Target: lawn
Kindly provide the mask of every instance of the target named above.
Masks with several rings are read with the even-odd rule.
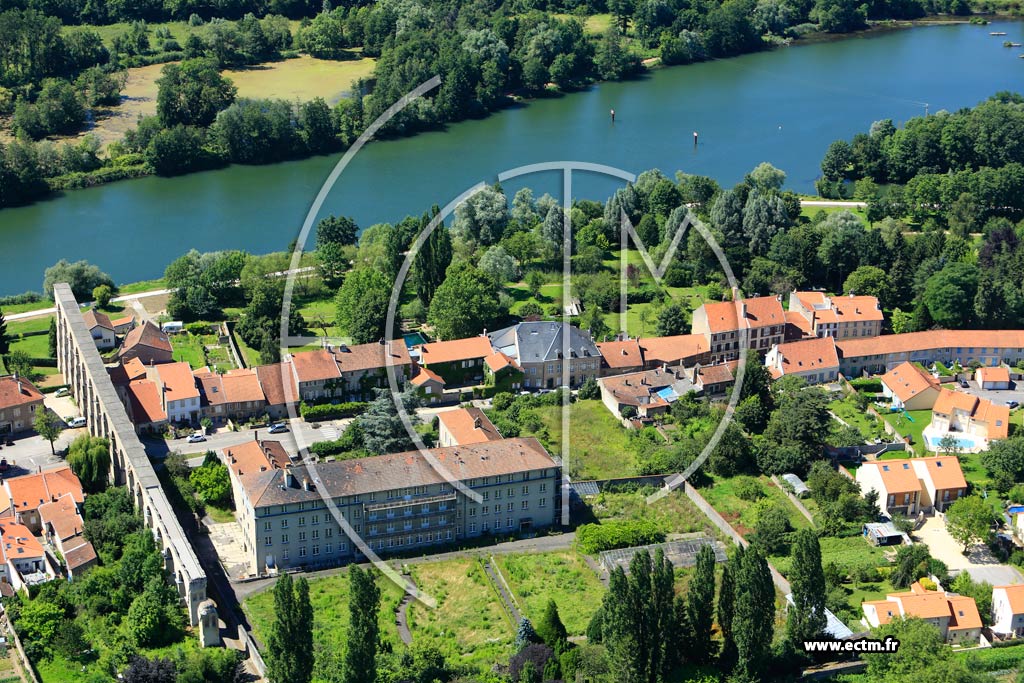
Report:
[[[700,489],[701,494],[741,535],[746,536],[753,531],[754,523],[755,503],[740,498],[735,491],[740,477],[722,478],[708,475],[714,482]],[[766,497],[774,501],[787,512],[791,525],[796,529],[808,527],[810,523],[790,501],[783,491],[776,486],[768,477],[762,475],[757,479],[761,482]]]
[[[317,643],[331,650],[340,650],[343,646],[349,618],[348,604],[349,596],[349,575],[347,571],[327,577],[310,580],[310,598],[314,613],[314,637]],[[243,608],[248,617],[254,633],[261,643],[265,644],[267,635],[274,616],[274,604],[272,586],[264,591],[250,596],[243,602]],[[383,641],[393,644],[400,642],[394,620],[394,611],[404,591],[386,578],[378,576],[377,584],[381,591],[381,608],[379,618],[380,636]]]
[[[857,408],[852,395],[839,400],[834,400],[829,403],[829,409],[840,418],[860,431],[866,442],[886,436],[884,428],[876,418]]]
[[[867,226],[866,208],[855,207],[817,206],[801,206],[801,216],[811,220],[818,212],[822,212],[829,214],[840,212],[851,212],[860,219]]]
[[[7,305],[2,307],[3,312],[7,315],[47,309],[54,307],[54,302],[45,299],[36,302]]]
[[[239,350],[242,355],[242,359],[248,368],[252,368],[262,363],[260,352],[246,345],[242,338],[232,330],[232,336],[238,346]]]
[[[148,280],[119,285],[117,291],[117,295],[123,295],[134,294],[156,290],[165,289],[166,284],[163,278]]]
[[[570,636],[583,634],[593,614],[600,605],[605,589],[595,573],[576,552],[566,552],[513,555],[505,555],[497,558],[498,565],[527,616],[536,624],[541,617],[549,599],[553,599],[558,606],[560,616]]]
[[[563,289],[562,283],[559,281],[546,284],[541,287],[539,298],[534,296],[529,292],[525,283],[516,283],[507,287],[506,291],[515,301],[509,311],[514,315],[519,315],[519,310],[529,302],[540,306],[546,317],[560,317],[560,311],[553,315],[550,313],[552,306],[561,306]]]
[[[843,570],[849,571],[862,567],[882,567],[890,565],[885,555],[885,549],[873,546],[861,536],[839,537],[824,536],[819,539],[823,564],[834,563]],[[775,567],[784,575],[788,574],[791,561],[789,557],[774,557],[770,559]]]
[[[296,58],[235,70],[224,71],[224,75],[232,80],[238,89],[238,97],[259,98],[273,97],[290,101],[307,101],[319,97],[332,104],[338,101],[351,87],[352,82],[357,79],[372,77],[376,60],[358,55],[356,59],[342,60],[324,60],[305,55]]]
[[[605,33],[611,25],[612,17],[611,13],[600,13],[584,17],[583,22],[585,32],[590,35],[601,35]],[[562,20],[575,19],[580,19],[580,17],[570,14],[555,14],[555,16]]]
[[[614,418],[600,400],[586,400],[573,403],[570,407],[570,434],[571,450],[566,459],[570,474],[574,480],[605,479],[632,475],[635,470],[636,461],[627,430]],[[535,434],[552,455],[562,457],[562,406],[546,406],[532,409],[540,418],[544,426]]]
[[[924,454],[927,449],[923,437],[923,431],[931,419],[931,410],[908,411],[910,420],[902,413],[883,413],[884,419],[897,429],[901,435],[911,437],[914,450],[919,454]]]
[[[206,365],[205,358],[203,352],[203,345],[202,338],[187,332],[184,332],[170,336],[173,352],[173,359],[176,361],[183,361],[188,362],[192,369],[197,369]]]
[[[21,334],[33,332],[48,331],[52,315],[45,316],[26,320],[13,321],[7,322],[7,335],[10,337],[15,337]],[[46,339],[45,335],[41,338]]]
[[[507,660],[515,634],[515,629],[507,617],[499,597],[487,578],[481,565],[473,558],[420,564],[412,567],[412,575],[417,587],[437,601],[437,608],[430,608],[418,602],[409,603],[408,620],[414,641],[438,647],[452,663],[475,664],[489,669],[496,662]]]
[[[307,324],[310,334],[323,335],[325,330],[315,325],[315,321],[320,317],[329,324],[326,330],[327,336],[333,338],[340,338],[344,336],[341,329],[335,322],[337,310],[332,297],[301,302],[299,312]]]

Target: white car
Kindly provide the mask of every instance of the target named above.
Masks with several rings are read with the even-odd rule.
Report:
[[[205,434],[199,431],[194,432],[194,433],[187,437],[187,443],[193,443],[204,442],[207,440]]]
[[[87,421],[85,417],[76,417],[70,418],[66,421],[68,428],[81,428],[87,426]]]
[[[63,387],[59,389],[54,393],[54,397],[61,397],[66,396],[70,394],[70,390],[67,387]]]

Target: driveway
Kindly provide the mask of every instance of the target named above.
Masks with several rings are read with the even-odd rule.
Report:
[[[995,558],[984,544],[976,544],[966,556],[962,552],[962,545],[951,537],[946,528],[944,519],[936,515],[927,518],[923,526],[913,534],[914,538],[926,544],[932,556],[944,562],[951,572],[967,571],[975,581],[987,581],[995,585],[1002,585],[1023,582],[1024,578],[1016,568],[1009,565],[1002,564]]]
[[[187,455],[201,454],[243,444],[256,439],[263,441],[280,441],[290,455],[298,454],[295,432],[298,432],[306,446],[314,442],[337,439],[353,420],[345,419],[319,423],[319,428],[315,429],[300,418],[290,421],[282,421],[289,425],[289,431],[271,435],[267,428],[243,429],[233,432],[224,427],[207,436],[206,442],[188,443],[184,437],[169,441],[161,438],[145,437],[143,441],[147,452],[151,457],[158,458],[164,457],[171,452],[177,452]]]
[[[1002,390],[986,390],[980,389],[978,384],[971,378],[968,388],[961,388],[963,392],[991,401],[997,405],[1003,405],[1010,400],[1016,400],[1019,404],[1024,405],[1024,382],[1011,382],[1011,388]]]

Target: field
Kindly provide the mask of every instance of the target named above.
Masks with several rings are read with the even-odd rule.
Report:
[[[278,98],[290,101],[305,101],[320,97],[331,103],[337,102],[349,88],[354,79],[371,76],[376,60],[365,58],[343,61],[321,60],[303,54],[296,58],[224,72],[238,87],[238,98]],[[139,117],[156,114],[157,80],[166,64],[155,64],[128,69],[128,78],[122,93],[122,101],[118,106],[97,108],[97,121],[93,127],[81,132],[78,136],[93,134],[104,144],[121,139],[127,130],[135,127]]]
[[[342,573],[310,581],[310,597],[314,612],[314,636],[317,642],[330,649],[337,650],[342,648],[349,619],[348,605],[349,595],[349,573]],[[247,598],[242,606],[248,616],[255,635],[261,643],[265,643],[274,612],[273,592],[271,588]],[[377,584],[381,591],[380,632],[382,641],[393,643],[399,642],[393,614],[394,608],[401,598],[402,590],[389,580],[379,578]]]
[[[735,477],[728,479],[713,477],[713,484],[701,488],[700,493],[740,534],[745,536],[753,530],[754,522],[754,503],[740,498],[736,492],[736,487],[741,478]],[[761,482],[766,497],[774,501],[787,512],[792,527],[796,529],[807,527],[811,524],[796,508],[781,489],[765,476],[757,478]]]
[[[650,504],[647,503],[647,497],[655,491],[653,487],[629,492],[603,492],[588,501],[591,513],[596,520],[624,519],[631,520],[645,519],[652,520],[668,534],[677,534],[703,532],[713,535],[717,535],[709,521],[680,490],[676,490]]]
[[[568,552],[498,556],[497,562],[526,616],[536,624],[545,609],[548,599],[553,599],[559,608],[559,614],[570,636],[583,634],[593,614],[600,605],[605,589],[593,571],[576,552]]]
[[[632,475],[636,462],[634,452],[630,444],[627,430],[614,418],[601,401],[589,400],[573,402],[570,407],[570,433],[571,449],[568,466],[574,480],[605,479]],[[553,456],[562,456],[562,406],[547,406],[532,409],[540,418],[544,426],[536,435]]]
[[[409,603],[408,620],[414,642],[426,642],[439,648],[453,662],[479,664],[488,668],[498,660],[507,658],[515,635],[515,630],[505,613],[499,597],[490,584],[481,566],[473,558],[420,564],[411,569],[413,578],[419,588],[438,602],[434,610],[417,602]]]

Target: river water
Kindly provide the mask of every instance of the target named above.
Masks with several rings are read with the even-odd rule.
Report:
[[[822,155],[832,140],[866,130],[876,119],[891,118],[898,123],[916,115],[974,105],[999,90],[1024,91],[1024,60],[1018,59],[1021,48],[1002,48],[1004,39],[1023,43],[1024,23],[1002,22],[987,26],[955,25],[927,26],[782,49],[713,62],[659,70],[640,80],[603,84],[569,96],[539,100],[484,119],[452,125],[447,130],[368,144],[349,166],[328,198],[323,212],[351,215],[363,226],[421,213],[435,203],[441,206],[478,181],[493,182],[501,170],[536,162],[574,160],[612,165],[636,173],[656,166],[670,176],[677,170],[713,176],[727,186],[764,160],[788,172],[787,188],[812,193]],[[239,166],[176,178],[142,178],[69,193],[31,206],[0,211],[0,294],[40,288],[43,269],[61,258],[90,260],[122,283],[156,277],[171,260],[193,247],[202,251],[237,247],[258,253],[285,248],[296,235],[317,191],[340,155],[258,167]],[[610,179],[575,173],[573,196],[603,199],[614,187]],[[561,179],[550,174],[508,183],[509,195],[524,184],[557,195]],[[991,37],[990,31],[1007,31],[1007,37]],[[608,110],[617,111],[612,125]]]

